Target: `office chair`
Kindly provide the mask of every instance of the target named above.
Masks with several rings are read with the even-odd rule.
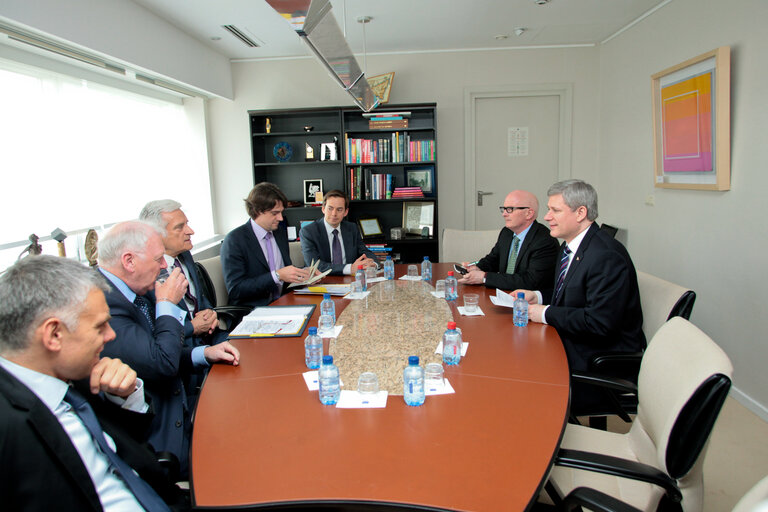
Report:
[[[638,379],[638,413],[628,433],[619,434],[571,424],[566,427],[554,467],[540,499],[546,501],[548,497],[559,506],[562,502],[561,498],[580,486],[596,489],[641,510],[682,510],[686,512],[699,512],[702,507],[703,487],[702,468],[708,439],[731,386],[732,365],[726,354],[705,334],[687,320],[675,317],[661,327],[649,344],[642,361]],[[606,378],[606,383],[618,385],[617,381]]]
[[[600,229],[604,231],[610,235],[611,237],[615,238],[618,231],[618,228],[608,224],[601,224]]]
[[[650,340],[664,323],[674,317],[690,318],[696,295],[694,291],[644,272],[638,270],[637,275],[643,320],[643,330],[646,340]],[[636,383],[643,353],[618,354],[607,352],[594,356],[589,364],[588,372],[600,375],[606,375],[623,379]],[[637,405],[637,397],[631,393],[617,394],[611,391],[605,391],[609,395],[606,400],[607,408],[603,411],[592,411],[589,423],[594,428],[606,429],[605,415],[618,414],[625,422],[630,422],[629,414],[635,414]]]
[[[202,290],[203,294],[209,299],[220,320],[220,330],[231,330],[241,321],[242,317],[249,313],[252,308],[242,306],[228,305],[228,296],[224,279],[220,256],[200,260],[195,262],[200,278]]]
[[[499,230],[482,230],[478,231],[466,230],[460,230],[445,228],[442,232],[442,252],[440,261],[447,262],[452,262],[475,261],[486,255],[495,244],[499,235]]]

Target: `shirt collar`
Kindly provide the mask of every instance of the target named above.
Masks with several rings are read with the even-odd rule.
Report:
[[[339,233],[340,236],[341,232],[341,227],[340,223],[339,226],[335,228],[331,225],[324,219],[323,218],[323,222],[325,226],[328,236],[332,236],[333,229],[337,229]]]
[[[256,223],[254,219],[250,219],[251,226],[254,233],[258,240],[262,241],[268,232],[268,231]]]
[[[573,255],[576,253],[586,234],[589,228],[589,226],[576,236],[571,242],[567,244]]]
[[[530,230],[532,225],[533,224],[531,224],[519,234],[514,234],[519,240],[520,238],[520,245],[522,245],[522,243],[525,237]]]
[[[62,401],[68,389],[68,383],[52,376],[41,373],[16,364],[4,358],[0,357],[0,365],[20,381],[36,395],[53,413]]]
[[[105,269],[101,267],[98,268],[102,273],[129,301],[133,303],[137,294],[129,288],[127,284],[121,279]]]

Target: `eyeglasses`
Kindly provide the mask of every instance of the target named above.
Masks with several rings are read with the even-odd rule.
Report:
[[[505,212],[509,214],[513,213],[514,210],[519,209],[527,209],[531,207],[519,206],[500,206],[499,209],[500,213],[505,213]]]

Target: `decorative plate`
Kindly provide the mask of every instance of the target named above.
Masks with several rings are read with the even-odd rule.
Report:
[[[278,142],[273,149],[273,154],[276,159],[281,162],[285,162],[291,159],[293,152],[291,145],[285,142]]]

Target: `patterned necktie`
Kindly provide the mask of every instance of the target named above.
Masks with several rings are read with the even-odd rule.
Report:
[[[148,322],[152,331],[154,331],[154,316],[150,310],[150,305],[148,300],[144,296],[136,295],[134,303],[141,312]]]
[[[342,251],[340,241],[338,237],[338,230],[334,229],[332,232],[333,236],[332,249],[332,265],[338,265],[343,263],[342,256]]]
[[[66,393],[65,400],[81,420],[101,450],[108,459],[113,470],[121,478],[143,508],[148,511],[169,511],[168,507],[152,488],[134,472],[132,468],[115,453],[107,443],[102,429],[89,403],[74,389],[70,388]]]
[[[196,298],[191,293],[189,285],[188,285],[187,290],[185,293],[185,297],[187,301],[193,304],[193,314],[197,314],[199,311],[198,302]],[[186,278],[189,283],[189,280],[186,275],[179,259],[175,257],[174,262],[174,267],[179,268],[182,275]]]
[[[568,269],[569,257],[571,251],[567,245],[565,245],[562,258],[560,264],[560,269],[557,281],[555,294],[552,303],[559,297],[567,270]]]
[[[513,234],[513,240],[512,245],[509,256],[508,263],[506,270],[506,274],[513,274],[514,272],[519,247],[520,243],[520,238]]]

